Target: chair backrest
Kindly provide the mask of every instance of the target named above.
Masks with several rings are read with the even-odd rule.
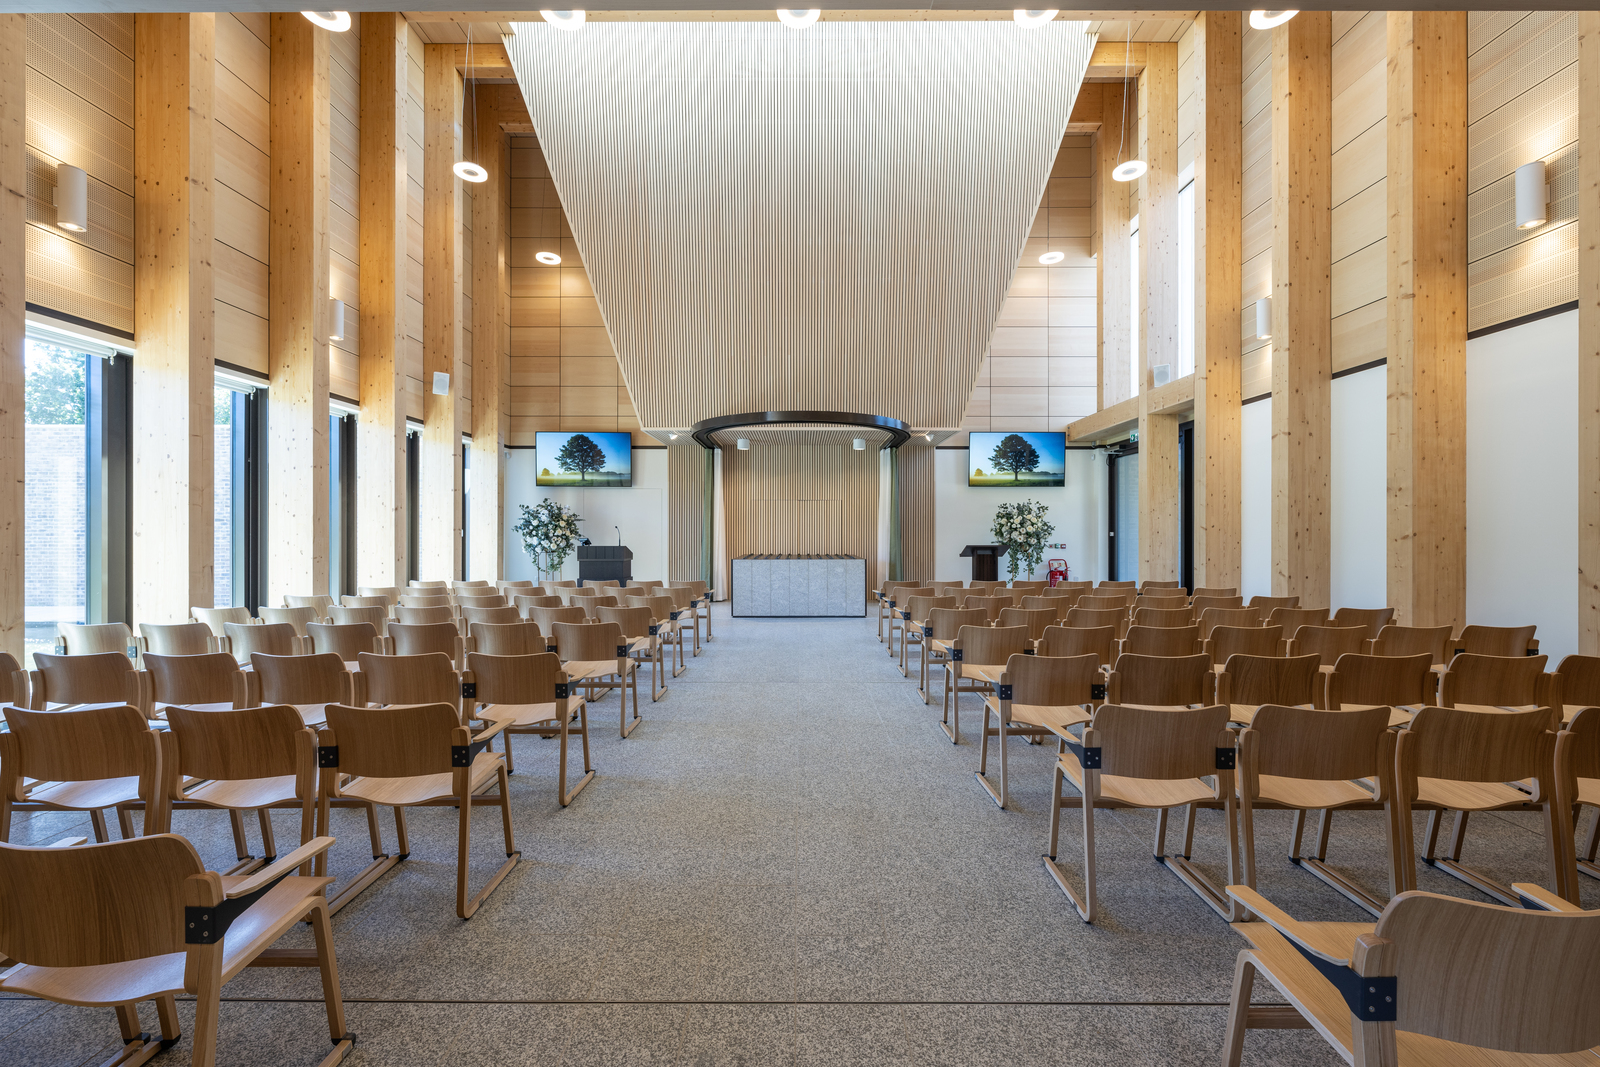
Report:
[[[392,604],[386,596],[342,595],[338,606],[349,608],[381,608],[387,613]]]
[[[568,604],[576,604],[601,595],[601,590],[596,585],[586,585],[588,586],[573,588],[568,593]]]
[[[452,608],[447,606],[413,607],[402,604],[395,609],[399,623],[409,625],[423,625],[445,623],[453,625],[456,616]]]
[[[1006,669],[1009,684],[1013,687],[1012,701],[1017,704],[1052,707],[1090,704],[1094,701],[1093,688],[1103,680],[1097,655],[1087,654],[1070,657],[1058,657],[1018,654],[1008,658]]]
[[[688,587],[675,584],[671,584],[663,590],[663,594],[672,598],[680,611],[691,608],[697,598],[695,592]],[[616,606],[616,597],[607,597],[611,602],[610,606]]]
[[[1181,609],[1187,611],[1189,607],[1189,598],[1180,591],[1175,595],[1166,596],[1158,594],[1141,594],[1135,599],[1133,607],[1136,611],[1140,609],[1149,609],[1166,610]]]
[[[508,606],[496,606],[484,607],[462,606],[462,616],[469,626],[474,623],[513,623],[523,621],[520,613],[516,608]]]
[[[391,607],[398,605],[402,597],[406,594],[406,590],[399,587],[382,587],[358,586],[358,594],[364,597],[383,597]]]
[[[1455,645],[1459,651],[1477,655],[1510,657],[1526,655],[1536,632],[1536,626],[1532,625],[1520,627],[1498,627],[1469,625],[1464,627]]]
[[[651,610],[653,618],[659,623],[669,622],[679,611],[675,600],[669,596],[663,595],[655,595],[646,597],[629,597],[628,607],[647,607]]]
[[[315,790],[315,736],[292,705],[275,704],[252,708],[223,711],[201,711],[180,707],[168,708],[167,721],[178,745],[178,768],[166,770],[169,782],[175,774],[208,780],[231,781],[293,775],[299,777],[297,795],[305,797]]]
[[[1369,638],[1376,638],[1383,627],[1389,624],[1393,620],[1394,608],[1388,607],[1366,609],[1341,607],[1335,611],[1332,622],[1334,626],[1345,627],[1359,625],[1367,625]]]
[[[205,874],[205,868],[192,845],[180,835],[165,834],[73,847],[27,847],[0,843],[0,954],[31,966],[72,968],[124,964],[187,951],[184,920],[189,878]]]
[[[625,603],[629,597],[648,596],[652,593],[649,587],[638,584],[632,584],[617,589],[616,594],[619,604]],[[522,607],[520,597],[517,602],[518,607]]]
[[[969,595],[962,600],[962,607],[969,609],[981,609],[985,611],[986,617],[991,623],[998,620],[1002,611],[1013,606],[1013,601],[1007,592],[1000,590],[1001,595],[991,596]]]
[[[1600,657],[1576,655],[1567,655],[1559,665],[1556,672],[1561,676],[1562,699],[1565,704],[1586,707],[1600,707]]]
[[[554,641],[564,662],[580,661],[589,662],[621,659],[627,655],[627,641],[619,625],[614,622],[576,623],[558,622],[553,627]]]
[[[476,701],[480,704],[529,705],[550,704],[556,701],[556,685],[565,678],[558,655],[541,649],[537,651],[523,654],[475,652],[468,655],[468,667],[476,686]]]
[[[1241,627],[1258,627],[1262,625],[1262,612],[1255,608],[1228,608],[1208,607],[1198,612],[1198,619],[1202,628],[1202,638],[1209,638],[1217,626]]]
[[[1257,595],[1251,597],[1246,606],[1261,609],[1264,614],[1272,609],[1282,607],[1297,608],[1301,605],[1299,596],[1273,596]]]
[[[1145,580],[1138,585],[1140,592],[1167,590],[1182,592],[1180,580]]]
[[[1047,609],[1051,611],[1054,619],[1058,621],[1063,619],[1072,606],[1072,600],[1065,597],[1045,595],[1023,597],[1020,607],[1026,609]]]
[[[0,703],[13,703],[28,707],[28,677],[12,654],[8,652],[0,652]]]
[[[1417,778],[1433,778],[1453,781],[1505,783],[1531,778],[1540,779],[1541,793],[1550,790],[1555,736],[1550,729],[1554,717],[1550,709],[1542,708],[1525,711],[1475,711],[1457,708],[1423,707],[1416,712],[1407,730],[1400,732],[1399,785],[1415,798]]]
[[[934,595],[933,589],[918,583],[908,583],[899,585],[888,591],[888,600],[897,608],[906,604],[912,597],[930,597]]]
[[[1568,777],[1567,796],[1577,796],[1578,778],[1593,779],[1600,778],[1600,707],[1586,706],[1577,711],[1564,729],[1567,743],[1565,747],[1566,766],[1562,770]]]
[[[1128,630],[1122,646],[1122,654],[1132,654],[1152,656],[1191,656],[1201,651],[1198,623],[1181,627],[1147,626],[1135,622]]]
[[[1238,587],[1197,587],[1192,590],[1191,599],[1202,598],[1232,598],[1238,596]],[[1211,605],[1214,606],[1242,606],[1242,600],[1240,605]]]
[[[926,584],[933,589],[936,595],[943,595],[964,590],[965,586],[965,582],[961,581],[935,581]]]
[[[1441,707],[1452,708],[1459,704],[1490,705],[1533,705],[1560,706],[1560,696],[1551,692],[1556,678],[1543,673],[1549,656],[1493,656],[1458,652],[1440,677],[1438,702]]]
[[[1124,706],[1108,703],[1097,708],[1084,734],[1084,746],[1100,748],[1102,774],[1156,780],[1177,780],[1217,775],[1219,790],[1231,787],[1231,772],[1218,769],[1218,749],[1233,748],[1232,736],[1226,730],[1229,712],[1224,705],[1172,710]]]
[[[271,655],[294,655],[300,651],[300,639],[292,625],[285,623],[244,624],[227,621],[224,625],[226,635],[231,641],[231,653],[235,659],[245,663],[252,654],[259,652]]]
[[[1243,597],[1236,595],[1197,595],[1191,599],[1190,604],[1196,618],[1201,618],[1207,610],[1213,609],[1234,610],[1243,609]]]
[[[62,623],[57,623],[57,631],[65,646],[65,655],[85,655],[115,652],[126,655],[134,643],[129,627],[123,623],[91,624]]]
[[[558,595],[519,595],[514,598],[514,606],[526,619],[530,609],[539,608],[560,607],[565,605],[565,599]]]
[[[262,704],[314,705],[335,702],[348,702],[353,699],[351,674],[345,666],[345,659],[336,653],[322,652],[303,656],[276,656],[257,653],[251,656],[251,666],[259,681]]]
[[[1409,627],[1390,624],[1381,629],[1371,649],[1372,654],[1382,656],[1409,656],[1424,652],[1430,655],[1434,664],[1446,664],[1452,654],[1449,648],[1452,629],[1450,625],[1431,627]]]
[[[1432,703],[1436,689],[1435,677],[1431,669],[1431,657],[1427,652],[1406,656],[1343,655],[1337,660],[1327,680],[1327,700],[1330,708],[1337,710],[1343,704],[1418,707]]]
[[[1250,753],[1253,773],[1306,780],[1335,781],[1377,777],[1391,772],[1393,759],[1393,738],[1387,737],[1390,708],[1382,706],[1345,711],[1308,709],[1267,702],[1258,708],[1249,727],[1241,736],[1241,750]]]
[[[448,704],[459,708],[460,692],[459,679],[449,654],[435,653],[390,656],[362,652],[358,657],[360,673],[365,676],[366,692],[369,703],[380,705]]]
[[[1137,595],[1131,590],[1126,591],[1112,590],[1104,594],[1097,592],[1081,596],[1075,604],[1079,607],[1090,610],[1118,610],[1126,614],[1127,609]]]
[[[578,583],[574,580],[561,580],[557,581],[544,581],[539,584],[539,588],[549,595],[559,595],[573,588],[578,588]]]
[[[450,584],[446,581],[428,581],[413,579],[408,581],[408,588],[413,589],[448,589]]]
[[[487,580],[455,580],[450,583],[452,591],[472,593],[481,590],[492,589],[492,584]]]
[[[1021,580],[1012,582],[1010,587],[1013,592],[1021,591],[1026,592],[1031,594],[1041,592],[1049,584],[1045,581],[1037,581]]]
[[[581,603],[590,617],[594,618],[600,608],[618,606],[618,597],[614,595],[601,595],[588,598]],[[684,594],[680,608],[687,609],[693,602],[693,595],[690,590],[682,589],[673,592]],[[675,595],[673,599],[678,602],[679,598]]]
[[[333,597],[326,595],[284,595],[284,607],[310,607],[316,610],[318,618],[329,618],[331,610],[336,603]]]
[[[1195,623],[1190,607],[1186,605],[1172,608],[1136,607],[1133,613],[1132,624],[1136,626],[1153,627],[1187,627]]]
[[[1101,580],[1095,588],[1106,589],[1136,589],[1137,585],[1136,581],[1126,580]]]
[[[1281,645],[1282,631],[1281,626],[1216,626],[1207,638],[1212,659],[1219,666],[1225,664],[1230,656],[1239,655],[1271,657],[1281,655],[1284,650]]]
[[[989,617],[986,608],[981,607],[971,608],[936,607],[929,612],[927,624],[931,631],[930,638],[948,642],[956,639],[963,627],[976,627],[988,625]]]
[[[1289,657],[1242,655],[1229,656],[1217,677],[1217,702],[1248,706],[1322,704],[1324,695],[1319,658],[1315,655]]]
[[[110,652],[88,655],[55,655],[35,652],[34,659],[37,667],[32,680],[32,705],[35,710],[45,710],[47,704],[104,703],[119,703],[131,700],[135,666],[123,652]]]
[[[224,628],[227,623],[241,624],[249,624],[253,621],[249,608],[236,606],[219,608],[191,607],[191,617],[197,622],[207,625],[214,636],[221,637],[227,633]]]
[[[342,661],[349,663],[356,662],[358,654],[374,652],[379,648],[377,628],[367,621],[349,624],[327,623],[311,623],[306,627],[312,639],[314,653],[336,653]]]
[[[956,637],[963,652],[962,661],[969,665],[1001,665],[1007,663],[1012,656],[1025,654],[1031,644],[1027,627],[1023,626],[990,627],[986,626],[963,626]]]
[[[991,580],[972,580],[969,584],[967,588],[981,595],[987,595],[988,591],[996,589],[1002,589],[1006,587],[1005,581]]]
[[[651,610],[647,607],[639,606],[622,607],[602,606],[597,609],[597,620],[603,623],[616,623],[625,637],[632,638],[647,637],[652,616]]]
[[[1363,654],[1367,640],[1366,627],[1335,627],[1312,625],[1303,625],[1294,631],[1288,654],[1292,656],[1315,654],[1319,656],[1321,664],[1331,667],[1342,654]]]
[[[474,623],[469,626],[469,634],[472,638],[476,651],[493,656],[516,656],[545,653],[546,641],[538,625],[530,622],[519,620],[507,623]]]
[[[910,620],[921,622],[927,619],[930,611],[935,608],[953,608],[957,606],[957,598],[953,595],[918,595],[903,601],[903,609]]]
[[[454,610],[454,599],[448,595],[427,596],[405,595],[399,599],[399,607],[414,609],[435,609],[441,607]]]
[[[348,607],[336,605],[330,608],[330,616],[334,624],[345,625],[364,623],[371,625],[377,635],[385,635],[390,614],[387,606]]]
[[[425,624],[395,623],[389,626],[389,635],[393,642],[393,652],[399,656],[411,656],[432,653],[443,653],[459,663],[459,657],[464,654],[462,638],[459,630],[452,621]]]
[[[1203,654],[1180,657],[1166,657],[1125,654],[1118,657],[1110,678],[1109,694],[1117,703],[1172,707],[1207,704],[1214,694],[1210,660]]]
[[[215,646],[214,638],[210,627],[203,623],[165,624],[140,623],[140,632],[145,644],[145,651],[159,655],[176,656],[202,655],[213,651]]]
[[[157,704],[197,704],[226,703],[236,705],[244,698],[243,678],[238,661],[226,653],[186,655],[161,655],[150,653],[143,657],[144,665],[150,676],[152,697]]]
[[[328,729],[323,732],[321,744],[336,748],[339,772],[373,778],[402,778],[453,772],[452,745],[465,744],[468,734],[453,703],[440,701],[414,705],[394,705],[382,708],[363,708],[334,704],[326,708]]]
[[[265,624],[286,624],[291,626],[298,636],[309,636],[306,626],[320,618],[315,608],[307,607],[273,608],[264,606],[259,609],[261,621]]]
[[[635,580],[634,584],[650,589],[659,589],[663,588],[665,583],[660,580]]]
[[[1301,626],[1309,626],[1326,627],[1330,625],[1330,612],[1326,609],[1290,607],[1275,607],[1268,612],[1265,620],[1268,625],[1282,625],[1284,633],[1294,635]]]
[[[998,622],[998,626],[1003,628],[1017,626],[1026,627],[1029,639],[1035,641],[1041,638],[1045,629],[1057,622],[1055,610],[1051,608],[1033,609],[1021,607],[1002,608]]]
[[[1070,585],[1063,583],[1052,587],[1048,587],[1040,594],[1046,598],[1061,601],[1069,607],[1073,605],[1088,591],[1076,584]]]
[[[536,589],[536,584],[531,580],[499,580],[494,583],[495,590],[508,597],[517,591],[524,591]]]
[[[891,599],[893,591],[900,588],[916,587],[920,584],[915,581],[906,580],[882,581],[879,586],[879,596],[884,599]]]
[[[1081,606],[1075,606],[1068,611],[1066,618],[1067,626],[1077,628],[1090,628],[1106,626],[1117,627],[1121,633],[1126,619],[1126,611],[1120,607],[1106,608],[1089,608]]]
[[[537,625],[542,633],[548,637],[552,635],[554,625],[559,622],[570,623],[583,623],[587,618],[587,610],[581,606],[566,606],[562,607],[531,607],[526,614],[527,619]]]
[[[1049,657],[1068,658],[1086,655],[1094,655],[1102,666],[1108,666],[1113,662],[1117,628],[1110,625],[1092,627],[1055,625],[1047,628],[1038,647],[1037,655]]]
[[[156,788],[159,761],[156,737],[144,715],[130,705],[121,705],[64,711],[36,711],[7,706],[1,709],[11,734],[11,746],[19,765],[6,769],[6,790],[23,778],[62,782],[93,781],[124,777],[140,777],[140,793]]]

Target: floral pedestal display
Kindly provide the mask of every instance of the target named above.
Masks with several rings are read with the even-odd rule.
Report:
[[[521,518],[514,529],[522,538],[524,548],[537,567],[541,580],[557,580],[566,559],[573,551],[579,538],[578,524],[580,519],[574,510],[546,498],[533,506],[519,505]]]
[[[1011,504],[1003,504],[997,509],[991,531],[996,543],[1006,546],[1010,580],[1017,581],[1020,570],[1029,578],[1042,560],[1048,538],[1054,533],[1054,526],[1046,520],[1047,506],[1032,500]]]

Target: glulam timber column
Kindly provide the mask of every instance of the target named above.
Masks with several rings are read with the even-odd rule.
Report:
[[[472,200],[473,274],[471,287],[473,312],[472,337],[473,380],[471,466],[475,485],[470,516],[471,577],[498,581],[503,575],[503,456],[509,429],[509,307],[502,304],[508,290],[509,147],[499,124],[499,110],[488,101],[476,105],[476,159],[489,173],[486,181],[476,186]]]
[[[1579,188],[1579,336],[1580,340],[1579,549],[1580,589],[1579,652],[1591,656],[1600,655],[1600,151],[1581,152]],[[1580,12],[1579,143],[1585,146],[1600,146],[1600,11]]]
[[[1172,580],[1180,577],[1183,515],[1177,416],[1154,413],[1149,396],[1155,387],[1153,367],[1166,365],[1169,375],[1176,376],[1179,331],[1178,94],[1177,44],[1153,43],[1147,46],[1147,63],[1139,78],[1140,111],[1139,150],[1148,167],[1140,182],[1140,272],[1139,419],[1139,504],[1140,578],[1147,580]]]
[[[1102,122],[1095,139],[1095,245],[1097,270],[1098,336],[1098,410],[1103,410],[1129,397],[1131,326],[1133,312],[1127,296],[1131,290],[1131,265],[1128,244],[1130,224],[1128,187],[1111,176],[1124,149],[1123,85],[1091,83],[1083,86],[1081,92],[1102,92]]]
[[[1194,285],[1195,340],[1193,541],[1194,581],[1197,586],[1238,588],[1241,580],[1240,320],[1241,252],[1241,12],[1213,11],[1197,15],[1194,32],[1193,90],[1196,100]]]
[[[1331,18],[1328,12],[1304,11],[1272,31],[1272,132],[1273,232],[1272,255],[1272,595],[1299,596],[1304,607],[1330,606],[1330,559],[1331,229]]]
[[[0,652],[10,653],[27,668],[24,657],[25,567],[25,274],[25,231],[27,204],[27,154],[25,139],[26,57],[26,15],[0,13]]]
[[[214,287],[211,254],[214,226],[213,176],[214,14],[135,15],[134,137],[134,333],[139,355],[132,365],[132,529],[132,622],[171,623],[187,619],[192,606],[212,607],[214,595]]]
[[[420,440],[418,519],[418,576],[424,580],[451,580],[461,576],[462,427],[457,398],[462,388],[461,313],[462,264],[458,251],[457,221],[460,216],[461,185],[452,168],[461,157],[462,80],[455,65],[455,49],[448,45],[424,46],[424,164],[423,429]],[[435,374],[449,375],[449,396],[434,393]]]
[[[268,604],[278,604],[284,594],[324,594],[328,591],[329,485],[329,360],[327,334],[329,287],[329,248],[327,226],[330,163],[328,31],[315,26],[296,11],[271,15],[271,125],[269,275],[268,547]]]
[[[404,585],[407,572],[405,433],[405,281],[407,270],[407,158],[405,124],[408,24],[402,15],[390,11],[361,14],[360,183],[360,417],[357,423],[356,566],[359,585],[385,587]]]
[[[1465,624],[1466,572],[1465,350],[1467,337],[1467,16],[1465,12],[1393,12],[1387,14],[1387,353],[1388,423],[1387,594],[1399,625],[1452,626],[1455,633]]]

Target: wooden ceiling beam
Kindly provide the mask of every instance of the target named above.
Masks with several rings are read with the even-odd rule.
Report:
[[[1085,81],[1117,81],[1138,76],[1144,69],[1148,59],[1150,44],[1146,42],[1102,42],[1095,44],[1085,75]]]

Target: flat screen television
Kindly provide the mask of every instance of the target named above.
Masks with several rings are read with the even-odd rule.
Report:
[[[1006,487],[1011,488],[1060,487],[1065,485],[1065,434],[1060,432],[974,432],[969,435],[968,485],[975,487]]]
[[[543,487],[631,487],[631,434],[627,432],[537,432],[536,440],[537,485]]]

